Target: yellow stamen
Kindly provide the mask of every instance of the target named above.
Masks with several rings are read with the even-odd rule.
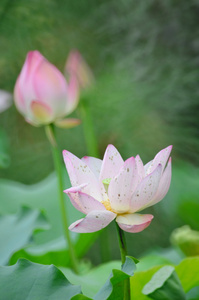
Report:
[[[101,202],[105,207],[107,211],[108,210],[113,212],[112,207],[111,209],[110,201],[109,200],[106,200]]]

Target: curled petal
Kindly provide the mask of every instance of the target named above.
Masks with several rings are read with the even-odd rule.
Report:
[[[121,215],[116,218],[116,221],[121,229],[127,232],[134,233],[136,233],[142,231],[147,227],[149,226],[153,218],[153,215],[147,214],[141,215],[143,214],[139,214],[135,213],[137,214],[127,214]]]
[[[168,146],[167,148],[163,149],[158,153],[157,154],[153,160],[153,161],[149,167],[148,166],[147,172],[148,174],[154,171],[156,167],[157,167],[159,163],[160,164],[162,165],[162,173],[164,169],[170,155],[172,149],[172,145]]]
[[[100,172],[102,164],[102,160],[97,158],[86,156],[84,156],[81,160],[89,166],[91,170],[95,175],[99,180],[99,178]]]
[[[148,206],[146,205],[152,201],[157,191],[159,184],[161,176],[162,170],[162,166],[158,165],[154,171],[143,179],[136,189],[132,196],[130,204],[130,211],[133,212],[139,211],[144,209],[144,208]]]
[[[72,186],[77,186],[85,183],[89,183],[88,184],[85,189],[85,193],[86,193],[90,195],[96,199],[100,201],[102,200],[101,197],[99,184],[97,179],[87,164],[74,155],[68,151],[64,150],[63,153],[64,160],[70,179]]]
[[[104,210],[96,211],[98,210],[96,210],[89,213],[88,213],[86,217],[77,221],[70,225],[69,230],[80,233],[85,233],[94,232],[98,231],[107,226],[110,222],[114,220],[116,216],[116,214],[110,211]]]
[[[123,213],[129,210],[130,206],[130,201],[131,197],[134,187],[134,182],[136,182],[136,176],[135,163],[135,159],[136,158],[132,157],[125,161],[118,175],[114,177],[111,181],[109,185],[108,191],[108,195],[110,200],[111,208],[118,213]]]
[[[68,196],[72,204],[75,208],[81,212],[85,213],[84,212],[84,210],[80,201],[79,198],[78,192],[83,191],[84,191],[84,188],[88,185],[86,184],[81,184],[81,185],[69,188],[63,191],[68,195]]]
[[[81,191],[81,189],[85,187],[87,185],[81,186],[83,187],[78,187],[79,190],[76,189],[78,188],[71,188],[69,189],[64,191],[69,197],[74,207],[85,214],[87,214],[92,211],[95,210],[106,210],[103,204],[89,195]]]

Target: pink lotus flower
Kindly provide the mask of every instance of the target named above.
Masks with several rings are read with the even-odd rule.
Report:
[[[74,77],[70,77],[70,81],[67,85],[64,75],[53,65],[49,62],[37,51],[32,51],[27,54],[25,62],[16,83],[14,91],[14,99],[17,108],[27,121],[33,125],[43,125],[52,123],[52,122],[59,126],[63,127],[68,125],[71,126],[70,119],[63,120],[64,117],[72,112],[77,106],[79,98],[79,89],[77,79]],[[75,120],[72,118],[72,125],[74,125]],[[79,123],[78,119],[77,123]]]
[[[124,161],[118,151],[113,145],[109,145],[106,150],[103,160],[91,157],[84,157],[80,159],[64,149],[63,153],[65,164],[71,181],[72,187],[64,191],[69,197],[74,207],[85,214],[86,217],[77,221],[70,225],[69,230],[81,233],[98,231],[105,227],[116,218],[118,225],[125,231],[134,233],[144,230],[152,221],[154,215],[148,214],[139,214],[140,211],[161,201],[167,193],[170,185],[171,177],[171,158],[169,158],[172,147],[172,145],[160,151],[155,158],[144,166],[139,154]]]
[[[84,89],[90,87],[93,82],[94,82],[94,78],[91,70],[85,61],[82,56],[77,50],[74,50],[70,52],[65,66],[65,71],[66,79],[69,75],[69,77],[73,76],[76,77],[81,88]]]

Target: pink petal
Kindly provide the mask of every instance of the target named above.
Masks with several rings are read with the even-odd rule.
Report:
[[[25,102],[22,91],[21,90],[20,84],[20,80],[18,76],[14,89],[14,101],[16,106],[18,110],[21,114],[25,115],[26,111],[26,107]]]
[[[65,73],[67,77],[75,76],[78,79],[80,87],[82,88],[86,88],[90,86],[93,83],[94,79],[92,72],[80,53],[76,50],[74,50],[70,52],[65,66]]]
[[[81,184],[81,185],[69,188],[69,189],[64,190],[64,194],[65,192],[68,196],[72,204],[75,208],[81,212],[85,213],[84,212],[84,210],[80,201],[78,192],[86,190],[84,188],[88,185],[86,184]]]
[[[33,81],[33,77],[35,70],[42,61],[44,59],[42,55],[37,51],[31,51],[27,54],[25,62],[16,82],[14,90],[14,98],[17,109],[23,114],[27,117],[29,118],[28,113],[28,109],[30,104],[32,100],[38,100],[35,93],[32,82]]]
[[[162,165],[162,173],[164,169],[170,155],[172,149],[172,145],[171,145],[166,148],[162,150],[157,154],[153,160],[152,164],[150,166],[147,171],[148,174],[154,171],[156,167],[157,167],[159,163],[160,164]]]
[[[112,179],[109,185],[108,191],[109,201],[110,199],[111,208],[118,213],[123,213],[129,210],[130,206],[130,201],[133,190],[135,186],[134,187],[134,182],[136,182],[136,177],[137,173],[135,167],[135,159],[136,158],[132,157],[125,161],[121,169],[120,170],[119,174]]]
[[[104,179],[111,178],[115,177],[119,172],[121,167],[123,166],[124,162],[120,154],[116,148],[112,145],[108,145],[108,146],[104,155],[104,156],[101,169],[100,178],[101,183]]]
[[[91,211],[86,217],[77,221],[70,225],[69,230],[80,233],[87,233],[94,232],[98,231],[107,226],[110,222],[114,220],[116,216],[113,212],[105,210],[99,210],[101,211],[94,210],[96,211]]]
[[[78,126],[81,122],[81,120],[80,119],[72,118],[69,118],[65,119],[57,120],[54,122],[57,127],[62,128],[68,128],[66,129],[72,128]]]
[[[149,174],[150,173],[150,169],[153,162],[153,160],[149,161],[146,165],[145,163],[144,168],[145,176]]]
[[[108,145],[108,146],[106,149],[102,163],[99,179],[100,182],[101,192],[106,200],[107,198],[107,197],[103,184],[103,180],[109,178],[113,178],[119,173],[120,169],[123,165],[124,162],[120,154],[116,148],[112,145]]]
[[[106,210],[103,204],[89,195],[85,193],[80,190],[78,192],[77,188],[71,188],[69,189],[64,191],[69,197],[71,201],[71,202],[75,208],[84,213],[87,214],[92,211],[95,210]],[[84,189],[85,191],[85,188]]]
[[[71,76],[69,81],[68,88],[68,93],[67,100],[65,108],[65,112],[67,115],[74,111],[78,104],[79,100],[79,86],[77,78],[75,76]]]
[[[97,178],[98,180],[99,178],[100,172],[102,164],[102,160],[97,158],[86,156],[84,156],[81,160],[88,165],[91,170],[95,175]]]
[[[154,198],[150,204],[146,206],[148,207],[155,204],[159,202],[164,198],[168,191],[170,186],[171,180],[171,157],[168,162],[167,166],[164,171],[160,180],[159,186],[156,194]]]
[[[38,100],[39,100],[50,105],[53,112],[56,117],[61,117],[65,115],[65,108],[67,101],[68,94],[67,93],[67,84],[65,79],[61,72],[53,65],[49,62],[43,57],[43,59],[37,67],[32,75],[32,83]]]
[[[144,230],[145,228],[149,226],[153,218],[153,215],[147,214],[141,215],[143,214],[127,214],[119,216],[116,219],[116,221],[121,229],[127,232],[134,233],[140,232]]]
[[[37,123],[44,124],[50,123],[52,121],[53,115],[51,108],[46,104],[41,102],[42,101],[32,101],[31,104],[31,109],[33,120],[34,122],[34,119]]]
[[[144,178],[145,174],[143,163],[139,155],[138,154],[135,158],[137,169],[139,175],[141,179]]]
[[[141,182],[137,187],[135,191],[132,196],[130,204],[131,208],[130,211],[133,212],[139,211],[144,209],[147,205],[149,203],[152,201],[157,191],[161,177],[162,167],[161,165],[158,165],[155,170],[141,181]]]
[[[86,193],[90,195],[96,199],[100,201],[102,200],[99,184],[97,179],[87,164],[86,164],[81,160],[77,157],[68,151],[64,150],[63,153],[64,160],[70,179],[72,186],[77,186],[85,183],[89,183],[88,184],[85,189],[85,193]]]

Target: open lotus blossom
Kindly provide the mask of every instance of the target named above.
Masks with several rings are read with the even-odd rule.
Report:
[[[54,123],[58,126],[63,127],[70,127],[79,124],[79,120],[73,119],[62,119],[67,115],[71,113],[77,106],[79,98],[79,85],[75,76],[71,76],[68,84],[63,74],[53,65],[49,62],[37,51],[30,51],[27,55],[25,62],[16,83],[14,91],[14,98],[16,106],[20,113],[24,116],[27,121],[33,125],[44,125]]]
[[[171,158],[169,158],[172,149],[172,145],[160,151],[153,160],[144,165],[139,155],[130,158],[124,161],[118,151],[113,145],[109,145],[106,150],[103,160],[92,157],[84,157],[80,159],[64,149],[63,153],[65,164],[71,181],[72,187],[64,191],[69,197],[74,207],[86,215],[86,217],[77,221],[70,225],[69,230],[81,233],[94,232],[102,229],[115,219],[121,229],[128,232],[135,233],[144,230],[152,221],[154,215],[148,214],[140,214],[139,212],[148,207],[153,205],[162,200],[167,193],[170,185],[171,177]]]

